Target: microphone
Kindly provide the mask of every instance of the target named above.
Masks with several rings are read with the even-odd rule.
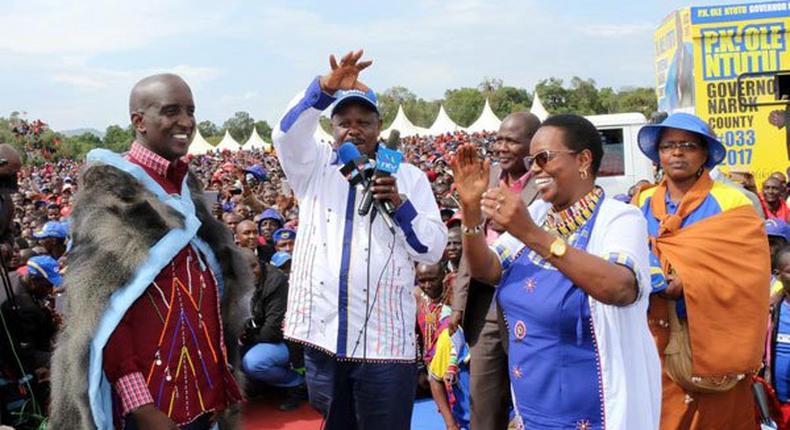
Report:
[[[377,152],[374,177],[386,177],[396,173],[403,158],[403,156],[397,149],[400,133],[398,130],[392,130],[388,139],[387,139],[384,147],[379,147]],[[375,199],[372,192],[369,187],[365,193],[358,209],[358,215],[365,216],[370,212],[371,206]],[[385,199],[382,203],[388,214],[393,214],[396,209],[391,201]],[[371,184],[375,181],[370,181]]]
[[[350,182],[352,186],[356,186],[361,183],[367,187],[368,180],[372,175],[373,171],[373,164],[368,158],[360,153],[354,144],[350,142],[346,142],[338,148],[338,156],[343,165],[340,169],[340,173]]]
[[[344,163],[340,171],[353,187],[362,184],[364,188],[369,189],[371,182],[370,177],[374,169],[366,157],[362,156],[354,144],[350,142],[346,142],[338,148],[338,156],[340,161]],[[385,215],[382,218],[390,231],[394,233],[395,231],[393,222],[383,205],[380,201],[376,200],[373,203],[379,211]]]

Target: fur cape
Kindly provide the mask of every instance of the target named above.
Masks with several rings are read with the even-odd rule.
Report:
[[[51,396],[49,430],[95,430],[88,395],[88,376],[90,343],[95,329],[108,304],[110,295],[133,279],[136,270],[147,257],[149,250],[171,229],[184,226],[184,216],[160,200],[129,174],[109,165],[96,163],[87,165],[81,176],[79,191],[74,200],[71,226],[73,246],[68,256],[68,268],[64,278],[66,309],[65,322],[57,338],[51,365]],[[197,235],[211,247],[221,267],[224,285],[221,309],[228,358],[237,379],[242,387],[237,341],[244,324],[243,315],[249,306],[243,299],[253,287],[252,275],[246,259],[241,255],[228,228],[213,217],[204,205],[201,183],[189,172],[188,182],[197,217],[202,223]],[[240,405],[229,409],[220,419],[221,429],[236,429]]]

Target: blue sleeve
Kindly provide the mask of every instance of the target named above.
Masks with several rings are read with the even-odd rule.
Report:
[[[305,110],[312,108],[322,111],[331,105],[335,101],[334,97],[323,92],[320,87],[320,77],[316,77],[308,87],[303,96],[298,102],[287,111],[280,122],[280,128],[284,133],[289,131],[292,126]]]

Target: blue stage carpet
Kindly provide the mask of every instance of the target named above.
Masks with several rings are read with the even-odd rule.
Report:
[[[412,418],[412,425],[411,430],[444,430],[445,428],[444,422],[432,398],[424,398],[426,399],[415,400]]]

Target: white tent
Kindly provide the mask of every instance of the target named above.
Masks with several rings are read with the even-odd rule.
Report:
[[[247,150],[262,149],[268,152],[271,148],[271,144],[264,141],[261,137],[257,131],[257,129],[253,126],[253,130],[247,141],[242,145],[242,149]]]
[[[241,146],[232,137],[226,129],[225,134],[222,139],[216,147],[217,150],[223,151],[227,150],[232,152],[240,150]]]
[[[402,137],[407,137],[417,135],[429,135],[429,130],[425,128],[415,126],[406,116],[401,105],[399,107],[396,116],[389,128],[381,132],[381,137],[385,139],[389,137],[391,130],[397,129]]]
[[[320,123],[319,123],[314,134],[314,139],[318,142],[325,142],[331,144],[334,142],[334,137],[330,134],[324,130]]]
[[[538,93],[535,91],[532,105],[530,109],[530,112],[537,116],[541,121],[541,122],[545,120],[550,114],[545,108],[540,100]]]
[[[442,104],[441,106],[436,119],[428,130],[428,135],[439,135],[444,134],[449,132],[453,132],[463,130],[463,128],[456,124],[447,114]]]
[[[205,140],[199,130],[196,130],[191,143],[188,149],[188,154],[193,155],[202,155],[213,151],[215,148]]]
[[[501,123],[501,121],[492,110],[487,98],[482,113],[476,121],[467,128],[467,131],[471,133],[486,131],[494,132],[498,130]]]

